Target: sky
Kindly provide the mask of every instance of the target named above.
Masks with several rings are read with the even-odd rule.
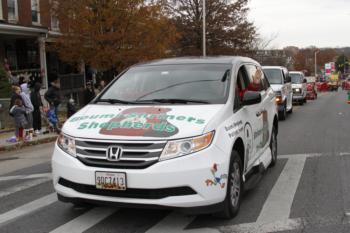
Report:
[[[310,46],[325,47],[341,47],[350,46],[350,0],[249,0],[250,11],[248,16],[258,29],[258,32],[264,39],[275,38],[269,45],[270,48],[282,48],[288,46],[306,47]]]

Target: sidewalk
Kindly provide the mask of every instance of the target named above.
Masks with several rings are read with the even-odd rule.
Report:
[[[7,142],[6,140],[11,137],[14,136],[14,132],[2,132],[4,133],[0,133],[0,153],[3,151],[9,151],[19,149],[28,146],[46,143],[55,141],[56,140],[58,135],[54,133],[45,134],[41,134],[36,137],[35,138],[34,136],[32,141],[22,142]]]

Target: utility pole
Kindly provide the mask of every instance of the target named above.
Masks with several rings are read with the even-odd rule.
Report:
[[[202,5],[203,3],[203,12],[202,10],[203,17],[202,15],[203,19],[203,36],[202,40],[203,44],[203,57],[207,56],[206,55],[206,0],[201,0],[203,1]]]
[[[315,52],[315,79],[317,76],[317,54],[321,51],[317,50]]]

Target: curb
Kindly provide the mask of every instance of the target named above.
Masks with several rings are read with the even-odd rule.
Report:
[[[53,135],[55,136],[52,136],[36,140],[24,142],[18,143],[11,145],[4,146],[0,146],[0,152],[9,151],[11,151],[24,148],[30,146],[36,145],[43,144],[51,142],[56,141],[56,140],[58,136],[57,135]]]

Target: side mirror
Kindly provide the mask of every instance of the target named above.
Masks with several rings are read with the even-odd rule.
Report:
[[[287,76],[285,81],[286,83],[290,83],[291,81],[291,76]]]
[[[307,83],[307,80],[305,79],[304,78],[303,83]]]
[[[261,99],[261,95],[260,92],[251,91],[247,91],[247,93],[246,91],[243,97],[243,105],[252,105],[260,103],[262,98]]]

